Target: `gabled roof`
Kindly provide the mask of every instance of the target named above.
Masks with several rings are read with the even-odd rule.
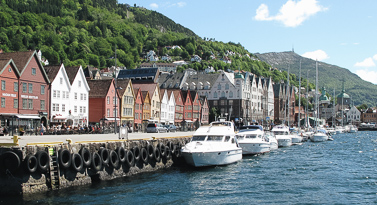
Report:
[[[7,66],[10,64],[12,64],[10,65],[14,68],[13,69],[18,77],[20,76],[19,70],[17,68],[13,60],[11,59],[0,59],[0,74],[2,74]]]
[[[145,103],[145,99],[149,96],[150,99],[149,92],[147,91],[141,91],[142,95],[142,103],[144,104]]]
[[[44,67],[47,75],[51,83],[52,82],[53,82],[61,68],[61,64],[60,66],[46,66]]]
[[[104,80],[88,80],[87,82],[90,88],[89,97],[94,98],[105,98],[108,92],[111,85],[112,85],[113,81],[112,79],[108,79]]]
[[[130,79],[117,79],[117,87],[119,88],[119,87],[123,89],[118,89],[117,89],[120,96],[123,96],[130,81]]]
[[[159,75],[158,82],[162,89],[163,88],[177,88],[175,89],[181,88],[181,85],[185,75],[183,74],[185,73],[176,73],[172,74],[166,73],[162,73]]]
[[[150,96],[153,96],[155,90],[158,85],[157,83],[141,83],[133,82],[133,86],[135,90],[135,88],[139,88],[143,91],[148,91]]]
[[[72,85],[74,80],[77,75],[78,72],[80,68],[80,66],[74,66],[72,67],[67,67],[65,68],[66,70],[67,75],[69,79],[71,85]]]

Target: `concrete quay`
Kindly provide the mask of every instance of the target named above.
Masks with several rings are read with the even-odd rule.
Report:
[[[59,142],[66,143],[67,139],[71,139],[73,143],[85,141],[105,141],[118,140],[120,135],[113,133],[108,134],[85,134],[63,135],[29,135],[19,136],[19,146],[22,147],[32,143],[48,143]],[[170,132],[166,133],[128,133],[128,140],[149,140],[161,138],[168,138],[192,136],[194,132]],[[13,143],[13,136],[0,136],[0,143]]]

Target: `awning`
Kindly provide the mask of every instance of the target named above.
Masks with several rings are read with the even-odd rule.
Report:
[[[19,114],[15,116],[18,118],[21,119],[40,119],[39,115],[25,115]]]
[[[120,118],[109,117],[107,118],[102,118],[101,120],[115,121],[115,118],[118,122],[120,119]]]
[[[194,122],[190,120],[186,120],[184,121],[189,123]]]
[[[64,120],[67,118],[63,116],[56,116],[52,119],[59,120]]]

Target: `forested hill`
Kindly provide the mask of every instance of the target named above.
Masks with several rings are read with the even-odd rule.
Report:
[[[337,95],[342,91],[343,78],[344,80],[344,85],[346,93],[350,95],[355,105],[359,105],[365,103],[370,106],[375,106],[377,101],[377,86],[369,82],[363,80],[358,76],[347,69],[332,65],[322,62],[318,62],[319,88],[326,87],[327,91],[333,96],[334,87]],[[303,57],[293,52],[271,52],[262,54],[256,53],[255,55],[261,60],[266,62],[272,66],[285,71],[290,66],[290,72],[296,74],[294,75],[299,76],[299,71],[300,61],[301,59],[302,76],[306,78],[308,69],[309,71],[309,81],[315,84],[315,71],[316,73],[315,61],[311,59]]]

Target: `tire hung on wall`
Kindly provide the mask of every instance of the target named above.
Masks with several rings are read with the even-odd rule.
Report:
[[[161,157],[164,157],[166,153],[166,147],[163,143],[159,143],[158,145]]]
[[[124,163],[126,161],[127,157],[127,153],[125,149],[123,148],[125,147],[120,147],[117,149],[117,153],[119,157],[119,161],[122,163]]]
[[[73,154],[72,155],[72,161],[71,165],[74,170],[78,172],[80,172],[83,168],[84,164],[80,154],[75,153]]]
[[[176,145],[171,141],[170,140],[167,144],[167,148],[168,146],[172,154],[173,152],[174,154],[176,147]]]
[[[156,149],[154,149],[154,154],[155,160],[156,162],[160,162],[161,158],[160,151],[156,146]]]
[[[113,165],[111,166],[115,168],[118,167],[119,163],[119,158],[117,153],[113,150],[111,150],[110,153],[110,164]]]
[[[71,165],[72,160],[72,156],[69,150],[67,149],[60,149],[58,155],[59,164],[64,168],[68,169]]]
[[[102,160],[100,155],[96,152],[92,153],[92,159],[91,168],[96,172],[100,171],[102,168]]]
[[[92,159],[92,156],[88,148],[84,147],[82,147],[80,151],[80,154],[83,161],[84,166],[86,167],[90,167]]]
[[[149,158],[148,153],[146,149],[147,148],[142,147],[144,148],[141,148],[140,154],[141,152],[141,157],[142,161],[146,164],[148,163],[148,156]]]
[[[105,148],[101,148],[100,151],[100,153],[99,153],[101,157],[102,161],[103,166],[104,165],[108,165],[110,160],[109,150]]]
[[[165,155],[166,159],[169,159],[167,160],[171,159],[171,152],[169,147],[167,145],[166,150],[166,154]]]
[[[46,173],[47,171],[49,166],[50,158],[47,152],[45,151],[39,151],[36,153],[36,157],[38,162],[38,170],[42,173]]]
[[[154,159],[154,151],[155,147],[154,149],[153,145],[149,144],[147,145],[147,149],[146,149],[148,154],[148,158],[151,160]]]
[[[136,145],[133,149],[134,159],[135,157],[135,162],[139,161],[140,159],[140,148],[137,146]]]
[[[38,163],[37,158],[33,155],[29,154],[29,156],[28,154],[24,160],[26,169],[29,173],[33,173],[36,172],[36,171],[38,167]]]
[[[12,151],[7,151],[3,153],[0,158],[1,160],[1,166],[2,168],[11,172],[12,172],[16,171],[19,167],[21,163],[19,156],[14,152]]]
[[[128,150],[127,153],[126,161],[128,166],[130,167],[134,166],[135,162],[135,160],[134,155],[132,151]]]

